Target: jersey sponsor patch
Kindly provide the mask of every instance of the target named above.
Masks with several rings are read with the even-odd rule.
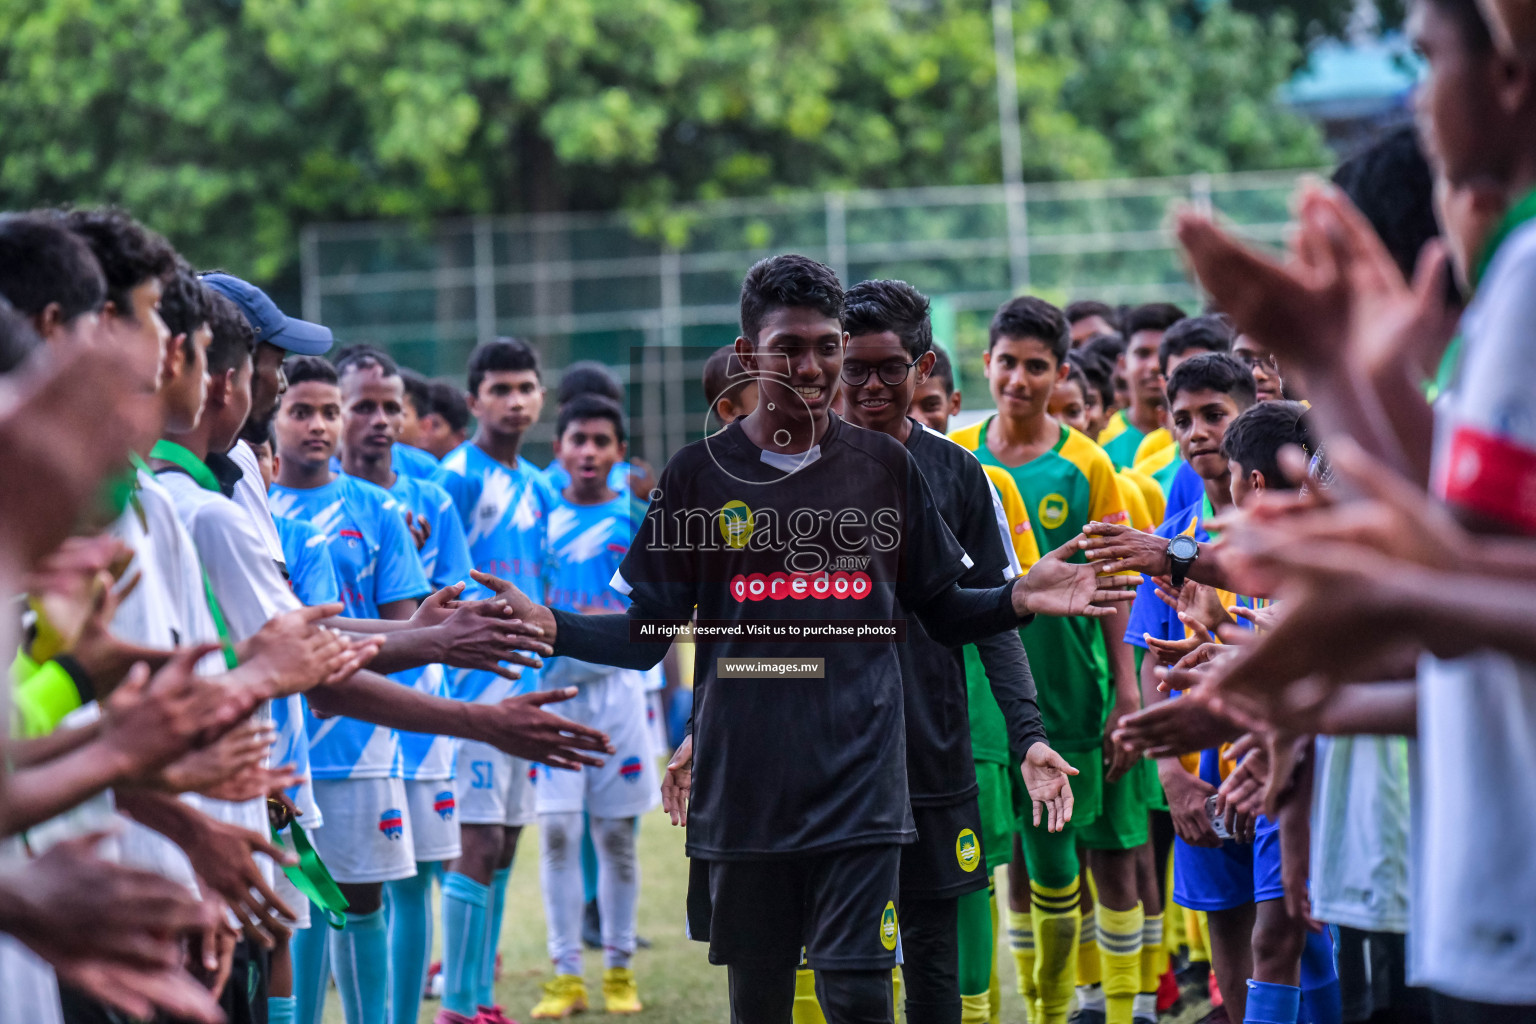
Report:
[[[622,762],[619,769],[620,774],[626,782],[633,784],[639,780],[642,774],[642,765],[639,757],[629,757]]]
[[[433,808],[442,820],[447,821],[452,820],[456,807],[456,798],[453,790],[446,790],[435,793]]]
[[[872,592],[872,579],[867,573],[860,571],[851,573],[839,572],[817,574],[774,572],[769,574],[757,573],[733,576],[729,585],[731,595],[738,602],[771,600],[838,599],[863,599]]]
[[[893,901],[888,901],[880,920],[880,940],[883,947],[890,952],[896,949],[898,936],[898,925],[897,912]]]
[[[968,828],[962,830],[957,837],[955,849],[958,863],[965,872],[972,872],[979,866],[981,859],[979,842],[975,833]]]
[[[403,837],[403,812],[397,808],[391,808],[381,814],[378,827],[381,833],[389,840],[398,840]]]

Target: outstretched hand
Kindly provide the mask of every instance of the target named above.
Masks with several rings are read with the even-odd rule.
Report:
[[[668,762],[662,784],[662,803],[674,826],[686,826],[692,781],[693,755],[693,735],[688,734]],[[1038,824],[1038,808],[1035,816]]]
[[[1071,820],[1074,804],[1069,778],[1078,774],[1078,770],[1044,742],[1036,742],[1030,746],[1021,765],[1021,773],[1032,802],[1032,823],[1038,828],[1044,818],[1049,832],[1060,832]]]
[[[1100,575],[1100,568],[1090,563],[1069,561],[1080,549],[1082,538],[1076,537],[1045,555],[1031,566],[1028,572],[1014,581],[1012,595],[1014,611],[1022,618],[1033,613],[1061,617],[1081,616],[1103,618],[1115,614],[1121,604],[1133,600],[1142,578],[1138,575]]]
[[[577,687],[568,687],[560,690],[540,691],[507,699],[498,704],[476,709],[490,714],[478,730],[484,741],[511,755],[557,768],[576,769],[583,765],[600,767],[605,761],[586,752],[613,754],[615,750],[605,733],[544,710],[542,706],[570,699],[578,694]]]

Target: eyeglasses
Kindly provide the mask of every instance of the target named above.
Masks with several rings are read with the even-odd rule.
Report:
[[[877,373],[882,383],[892,387],[903,384],[911,369],[922,357],[918,356],[909,362],[894,360],[883,362],[874,367],[862,362],[844,362],[841,372],[842,381],[851,386],[861,386],[867,381],[872,371]]]
[[[1232,350],[1232,355],[1251,370],[1256,366],[1262,366],[1272,372],[1279,372],[1278,362],[1272,354],[1266,353],[1261,355],[1250,350]]]

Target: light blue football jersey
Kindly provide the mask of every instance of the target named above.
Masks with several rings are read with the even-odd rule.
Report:
[[[417,553],[430,583],[435,590],[459,582],[470,582],[471,564],[462,526],[452,499],[440,486],[430,481],[411,477],[399,471],[389,492],[402,516],[409,511],[429,526],[428,538]],[[405,780],[443,780],[453,778],[456,740],[451,737],[419,733],[400,732],[401,774]],[[392,674],[390,678],[433,696],[450,696],[445,666],[433,664]]]
[[[377,619],[380,605],[400,600],[425,598],[431,591],[400,509],[388,493],[372,484],[342,474],[325,486],[298,490],[274,484],[268,495],[274,517],[302,520],[326,538],[346,616]],[[393,730],[346,717],[317,718],[307,711],[312,777],[319,779],[377,778],[396,776],[400,769],[399,743]]]
[[[558,458],[551,461],[543,472],[551,490],[558,493],[571,483],[570,474]],[[621,460],[616,462],[609,472],[607,483],[609,488],[617,492],[628,490],[628,481],[630,466],[629,462]]]
[[[548,519],[548,580],[544,602],[551,608],[583,613],[624,612],[630,601],[610,585],[644,515],[644,507],[638,507],[626,491],[620,491],[612,501],[597,505],[578,505],[557,494]]]
[[[435,476],[440,467],[438,460],[429,452],[413,446],[397,442],[392,447],[392,469],[396,474],[422,480],[430,480]]]
[[[451,496],[460,516],[474,568],[510,581],[531,598],[543,595],[546,554],[546,533],[549,511],[555,499],[537,466],[519,456],[516,468],[507,468],[469,441],[445,456],[436,480]],[[453,670],[452,683],[456,698],[478,703],[495,703],[510,696],[537,689],[537,671],[522,667],[522,677],[514,683],[488,671]],[[488,589],[473,583],[463,593],[465,601],[492,596]]]
[[[282,546],[291,589],[302,604],[312,606],[340,601],[339,589],[326,538],[307,523],[287,518],[275,518],[274,522]],[[272,754],[272,763],[276,765],[293,765],[306,781],[288,790],[288,795],[303,812],[301,822],[306,828],[319,827],[323,822],[313,798],[312,773],[306,717],[307,702],[302,694],[293,694],[282,700],[272,702],[272,720],[277,732]]]

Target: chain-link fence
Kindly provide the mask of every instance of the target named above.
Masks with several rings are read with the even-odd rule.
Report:
[[[553,370],[579,359],[597,359],[613,367],[627,382],[635,452],[657,462],[702,432],[706,407],[698,353],[734,340],[740,279],[754,260],[794,250],[828,262],[846,284],[879,276],[905,279],[934,298],[934,334],[955,357],[961,386],[987,405],[979,361],[987,322],[998,303],[1026,290],[1058,302],[1090,297],[1117,304],[1157,300],[1198,303],[1167,230],[1169,208],[1180,201],[1208,206],[1260,241],[1282,240],[1295,171],[1166,178],[824,193],[703,204],[680,209],[671,227],[686,227],[682,246],[666,245],[623,214],[555,214],[437,221],[425,226],[394,222],[314,225],[304,231],[302,253],[304,316],[330,325],[342,341],[372,341],[426,374],[459,379],[474,344],[510,333],[531,339]],[[547,455],[551,414],[529,438],[532,458]]]

